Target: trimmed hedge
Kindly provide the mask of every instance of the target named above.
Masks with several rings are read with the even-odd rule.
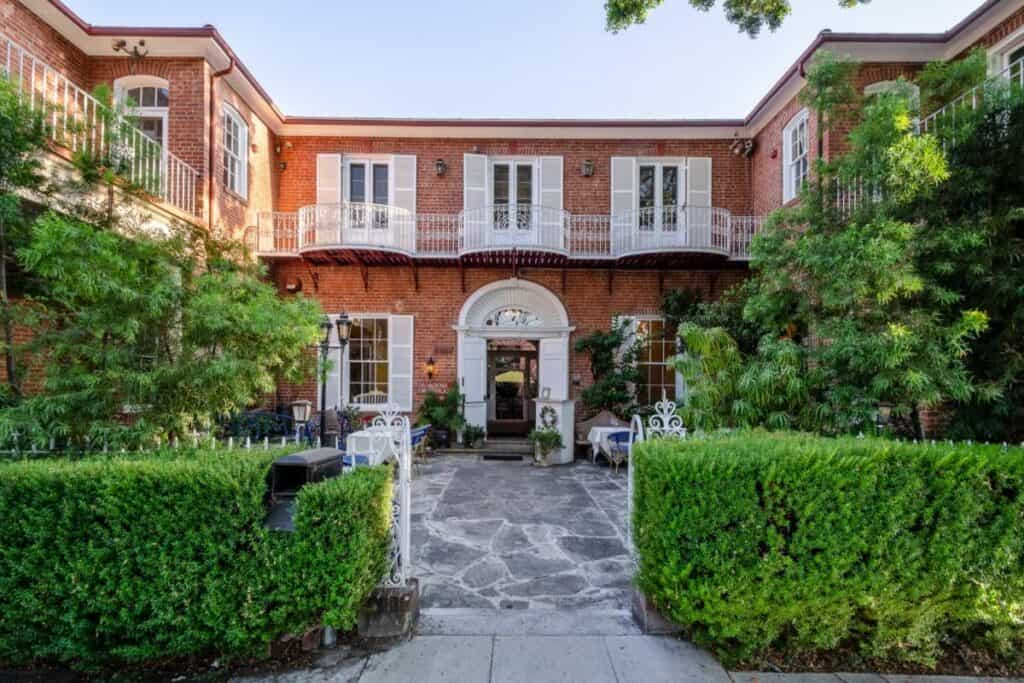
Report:
[[[664,614],[689,629],[693,637],[731,662],[769,651],[796,654],[853,645],[864,655],[929,664],[951,645],[963,643],[1008,655],[1024,645],[1024,449],[993,446],[912,445],[883,440],[752,433],[675,442],[653,441],[642,444],[635,453],[635,507],[632,521],[640,560],[638,586]]]
[[[358,607],[386,571],[392,483],[389,468],[360,468],[357,473],[304,488],[297,497],[296,533],[271,532],[264,528],[268,465],[281,451],[161,453],[153,456],[97,457],[79,461],[27,461],[0,465],[0,659],[15,664],[38,659],[83,666],[181,656],[245,656],[266,653],[268,644],[280,634],[303,632],[308,626],[323,623],[347,630],[355,624]]]

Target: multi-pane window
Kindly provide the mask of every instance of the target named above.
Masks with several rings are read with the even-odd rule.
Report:
[[[225,104],[222,117],[223,145],[223,183],[227,189],[244,198],[247,196],[247,173],[248,129],[240,114]]]
[[[533,204],[534,190],[534,164],[529,162],[495,162],[492,167],[492,195],[494,207],[494,228],[499,229],[506,229],[513,225],[520,229],[527,230],[531,228],[532,218],[531,208]]]
[[[126,96],[129,101],[129,106],[136,107],[161,107],[165,108],[169,106],[169,93],[168,88],[151,86],[129,88],[126,92]]]
[[[784,164],[783,171],[784,178],[783,201],[787,202],[797,197],[801,188],[806,181],[809,171],[809,145],[808,114],[807,110],[803,110],[793,118],[783,131]]]
[[[640,345],[639,354],[637,362],[640,378],[636,386],[637,401],[642,406],[650,406],[663,399],[676,400],[676,371],[667,361],[676,354],[676,344],[674,336],[661,319],[637,320],[636,338]]]
[[[128,114],[134,121],[143,134],[162,145],[166,142],[169,99],[169,90],[161,79],[155,77],[133,76],[121,79],[122,83],[115,83],[115,90],[119,93],[118,98]],[[137,85],[140,80],[160,81],[161,85]],[[123,81],[127,81],[127,86]]]
[[[349,343],[347,347],[349,376],[348,381],[348,399],[350,403],[365,406],[382,405],[388,403],[389,369],[389,322],[387,318],[357,318],[352,321]]]
[[[1019,85],[1024,85],[1024,78],[1022,78],[1022,72],[1024,72],[1024,44],[1009,51],[1006,57],[1006,66],[1009,70],[1008,74],[1011,81]]]
[[[678,211],[680,204],[680,185],[681,171],[679,163],[641,163],[638,168],[638,189],[637,187],[639,215],[638,225],[641,230],[675,230],[678,223]]]

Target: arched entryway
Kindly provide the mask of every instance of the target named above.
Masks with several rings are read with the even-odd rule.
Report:
[[[574,407],[569,398],[569,338],[572,330],[565,307],[557,296],[541,285],[520,279],[508,279],[485,285],[469,296],[461,309],[456,328],[458,336],[458,364],[459,382],[466,398],[465,416],[468,422],[486,429],[489,416],[495,416],[494,373],[489,371],[488,345],[492,342],[523,342],[523,353],[528,355],[530,346],[536,347],[536,400],[532,402],[535,420],[539,421],[543,410],[546,423],[560,429],[567,446],[554,462],[571,462],[573,437]]]

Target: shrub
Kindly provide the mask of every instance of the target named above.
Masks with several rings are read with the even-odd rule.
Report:
[[[791,654],[855,645],[866,655],[930,664],[949,643],[966,643],[1007,654],[1024,645],[1024,453],[995,446],[913,445],[881,440],[755,433],[681,442],[650,441],[636,450],[634,531],[640,559],[638,586],[666,614],[731,662],[769,650]]]
[[[268,464],[281,452],[265,451],[168,453],[146,456],[97,457],[79,461],[27,461],[0,465],[0,619],[0,660],[17,663],[40,659],[82,667],[181,656],[240,656],[260,654],[277,635],[302,632],[311,624],[324,623],[344,629],[354,625],[358,606],[383,574],[387,559],[391,480],[388,468],[362,468],[352,475],[304,488],[298,495],[294,534],[265,530]]]

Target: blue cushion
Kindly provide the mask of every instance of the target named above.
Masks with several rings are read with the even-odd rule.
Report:
[[[355,454],[355,459],[356,465],[369,465],[369,456]],[[342,459],[345,466],[350,467],[352,466],[352,460],[353,456],[349,455],[345,455]]]

